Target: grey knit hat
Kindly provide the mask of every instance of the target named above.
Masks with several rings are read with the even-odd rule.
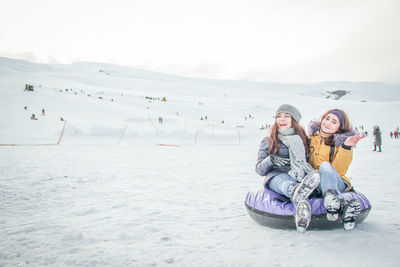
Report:
[[[301,118],[301,114],[300,113],[294,106],[288,104],[284,104],[280,106],[279,106],[276,112],[276,116],[277,115],[280,113],[287,113],[291,115],[293,119],[297,122],[299,122]]]

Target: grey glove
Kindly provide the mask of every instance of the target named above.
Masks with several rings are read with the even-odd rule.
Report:
[[[289,158],[283,158],[277,155],[273,154],[270,157],[273,164],[279,167],[289,164],[290,160]]]

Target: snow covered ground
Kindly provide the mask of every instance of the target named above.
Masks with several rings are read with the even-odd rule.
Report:
[[[340,100],[325,99],[321,94],[327,90],[340,89],[329,83],[329,88],[321,86],[319,94],[315,86],[253,83],[184,78],[98,63],[84,63],[68,65],[36,65],[21,61],[0,58],[0,144],[53,144],[57,142],[63,125],[60,116],[68,121],[60,145],[40,146],[0,146],[0,266],[300,266],[398,266],[400,245],[400,179],[400,172],[397,157],[400,152],[400,140],[390,139],[388,133],[400,124],[396,115],[400,107],[400,92],[387,85],[383,98],[378,95],[382,84],[369,84],[366,90],[354,87],[349,95]],[[369,217],[351,232],[339,229],[327,231],[308,231],[303,236],[293,231],[271,229],[257,224],[247,215],[243,200],[250,189],[261,186],[262,179],[253,171],[259,143],[266,132],[259,127],[273,121],[273,112],[281,103],[290,103],[298,107],[303,114],[302,125],[316,118],[329,108],[338,107],[346,111],[355,126],[363,125],[370,134],[355,149],[354,158],[348,173],[357,189],[368,197],[372,205]],[[383,153],[372,152],[372,127],[375,123],[381,127],[383,136]],[[35,92],[22,91],[26,83],[35,84]],[[37,122],[29,119],[33,112],[38,118]],[[47,115],[40,115],[43,107]],[[166,103],[158,98],[167,97]]]

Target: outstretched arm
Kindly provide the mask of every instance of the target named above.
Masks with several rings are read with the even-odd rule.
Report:
[[[354,146],[362,139],[366,137],[364,136],[360,136],[360,134],[359,133],[355,134],[357,135],[351,136],[347,138],[346,139],[344,143],[344,145],[349,146]]]

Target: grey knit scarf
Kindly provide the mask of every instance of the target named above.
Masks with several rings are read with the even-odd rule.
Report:
[[[314,171],[313,167],[307,162],[305,155],[305,150],[303,142],[300,136],[296,132],[294,128],[290,128],[283,130],[279,130],[278,138],[282,141],[282,143],[288,147],[289,151],[290,165],[291,169],[288,173],[291,177],[295,178],[300,183],[304,177],[310,172]]]

